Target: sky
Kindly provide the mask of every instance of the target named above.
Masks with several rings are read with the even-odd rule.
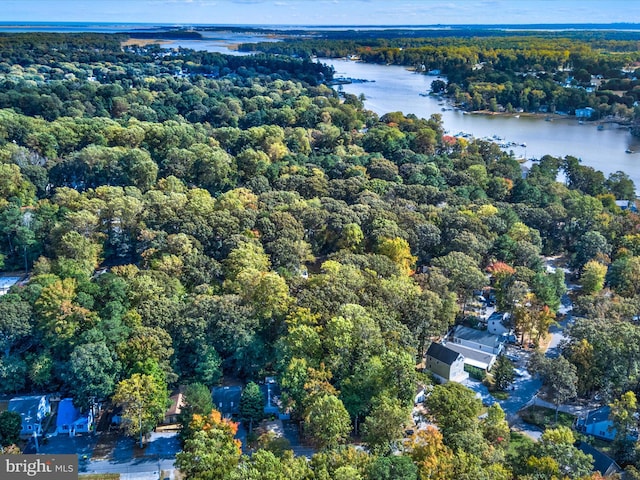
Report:
[[[640,23],[640,1],[634,0],[0,0],[0,22],[109,22],[136,23],[272,25],[419,25],[452,24],[610,23],[623,22]]]

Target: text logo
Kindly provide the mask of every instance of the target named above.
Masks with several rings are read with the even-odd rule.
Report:
[[[10,455],[0,457],[0,478],[3,480],[28,480],[32,479],[43,480],[77,480],[78,476],[78,457],[75,455]]]

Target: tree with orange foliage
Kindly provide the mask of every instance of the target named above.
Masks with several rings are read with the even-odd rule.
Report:
[[[420,479],[441,480],[447,480],[453,478],[454,460],[453,452],[444,444],[442,435],[436,427],[428,425],[426,429],[417,431],[410,439],[406,447],[411,458],[418,467]]]
[[[222,417],[218,410],[212,410],[208,416],[194,415],[190,427],[191,434],[184,442],[183,451],[176,455],[176,464],[184,477],[190,480],[222,480],[229,479],[239,463],[241,455],[241,442],[234,438],[238,428],[238,424]]]

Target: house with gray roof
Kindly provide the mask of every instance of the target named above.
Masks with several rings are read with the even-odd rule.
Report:
[[[502,352],[504,345],[505,337],[487,332],[487,331],[466,327],[462,325],[458,325],[451,331],[447,337],[447,344],[457,344],[469,348],[494,355],[498,355]]]
[[[604,406],[588,412],[586,416],[577,419],[576,424],[576,430],[581,433],[597,437],[602,439],[612,441],[615,437],[616,431],[610,418],[610,414],[611,410],[609,406]]]
[[[585,442],[580,442],[577,446],[577,448],[587,455],[591,455],[594,461],[593,470],[598,472],[605,477],[622,472],[621,468],[614,460],[592,446]]]
[[[242,386],[225,386],[223,387],[214,387],[212,391],[212,397],[214,408],[221,412],[222,416],[226,418],[239,415],[240,411],[240,401],[242,393]]]
[[[467,365],[478,368],[485,371],[490,371],[498,356],[487,351],[476,350],[458,343],[446,342],[446,347],[460,354],[464,357],[464,364]]]
[[[22,419],[20,435],[23,436],[40,435],[43,433],[42,428],[45,418],[51,413],[51,407],[48,396],[44,395],[16,397],[10,400],[8,406],[8,410],[19,413]]]
[[[428,368],[438,380],[444,383],[451,381],[460,382],[466,380],[469,375],[464,370],[464,357],[459,353],[442,344],[433,342],[429,347],[426,353],[425,361],[427,370]]]

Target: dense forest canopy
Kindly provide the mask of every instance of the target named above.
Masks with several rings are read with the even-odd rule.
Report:
[[[326,66],[298,58],[268,55],[237,57],[188,50],[166,51],[156,46],[121,48],[119,35],[0,35],[0,250],[5,271],[29,270],[29,280],[0,298],[0,388],[2,392],[63,391],[84,407],[98,398],[124,402],[136,392],[154,400],[140,429],[151,430],[171,386],[189,384],[190,414],[179,465],[189,478],[256,478],[268,468],[278,478],[558,478],[587,478],[591,462],[574,449],[572,432],[550,429],[536,445],[526,443],[507,452],[510,431],[498,405],[479,421],[480,402],[461,385],[436,386],[427,404],[439,429],[429,428],[409,438],[401,456],[388,455],[398,450],[417,386],[431,383],[417,368],[428,345],[461,318],[468,298],[491,282],[501,308],[514,313],[518,331],[538,340],[553,319],[565,287],[563,271],[548,272],[540,255],[564,255],[585,285],[563,359],[581,368],[577,386],[580,395],[602,394],[611,400],[640,386],[640,358],[637,347],[639,301],[640,216],[616,206],[615,199],[635,199],[635,185],[623,171],[606,177],[574,158],[543,157],[525,176],[518,161],[491,142],[447,137],[438,114],[427,119],[392,111],[379,118],[352,94],[341,97],[322,82],[333,74]],[[308,463],[281,452],[269,438],[251,459],[242,459],[232,438],[235,426],[193,400],[225,376],[256,381],[268,374],[278,376],[294,420],[304,420],[306,437],[322,451]],[[339,447],[352,435],[366,442],[369,452]],[[554,48],[539,59],[572,56]],[[198,465],[203,448],[217,453]],[[451,42],[444,51],[465,50]],[[516,41],[505,37],[494,49]],[[561,171],[567,182],[555,181]]]

